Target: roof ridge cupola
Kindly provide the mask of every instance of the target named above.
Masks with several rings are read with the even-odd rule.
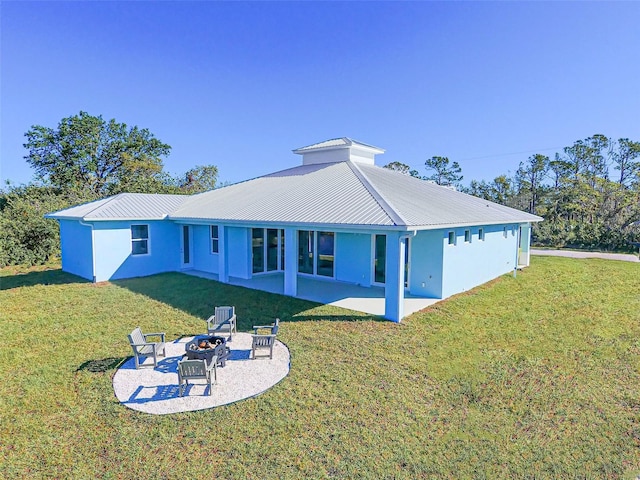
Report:
[[[360,142],[347,137],[332,139],[293,150],[293,153],[298,154],[303,156],[302,164],[307,165],[327,163],[347,162],[348,161],[373,165],[375,164],[375,155],[384,153],[386,151],[377,147]]]

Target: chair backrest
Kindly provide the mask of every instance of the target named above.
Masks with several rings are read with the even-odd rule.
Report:
[[[178,366],[181,377],[186,378],[202,377],[206,377],[207,373],[206,368],[206,360],[193,359],[195,360],[183,360],[178,362]]]
[[[146,343],[146,341],[141,331],[140,327],[136,327],[128,336],[129,340],[131,344],[132,345],[137,344],[141,344]]]
[[[235,313],[235,307],[231,306],[221,306],[219,307],[215,307],[214,316],[215,314],[216,323],[220,324],[225,322],[229,320]]]
[[[254,335],[253,338],[252,346],[255,347],[270,347],[275,341],[275,336],[273,335]]]

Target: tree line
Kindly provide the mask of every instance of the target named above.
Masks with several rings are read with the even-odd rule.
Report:
[[[77,115],[62,119],[55,128],[34,125],[25,134],[26,161],[35,171],[35,179],[27,185],[16,186],[8,183],[0,191],[0,266],[23,264],[40,264],[59,253],[59,230],[55,221],[43,218],[46,213],[124,192],[146,193],[191,194],[216,188],[218,169],[213,165],[199,165],[178,176],[172,176],[164,170],[163,159],[169,155],[171,147],[158,139],[148,130],[92,115],[82,111]]]
[[[554,247],[570,247],[611,250],[632,250],[632,242],[640,242],[640,143],[626,138],[616,140],[597,134],[562,149],[551,158],[541,154],[532,155],[520,163],[514,175],[502,174],[489,181],[472,180],[467,188],[461,185],[462,170],[457,162],[450,163],[448,157],[433,157],[424,162],[429,175],[421,177],[417,171],[399,162],[392,162],[384,167],[443,185],[452,186],[466,193],[544,217],[544,221],[533,225],[532,240],[535,245]]]
[[[176,177],[164,172],[163,159],[169,155],[171,147],[158,139],[148,130],[81,112],[59,122],[56,128],[33,125],[25,135],[26,162],[35,170],[35,179],[27,185],[5,185],[0,191],[0,266],[43,263],[59,253],[59,231],[55,221],[44,218],[44,214],[123,192],[148,193],[192,194],[217,188],[218,170],[215,165],[199,165]],[[532,232],[534,244],[557,247],[571,247],[630,250],[630,242],[640,241],[640,142],[625,139],[613,140],[602,135],[595,135],[565,148],[552,158],[536,153],[520,163],[515,175],[503,174],[490,181],[473,180],[466,187],[461,184],[463,178],[461,166],[447,157],[434,156],[425,161],[426,176],[400,162],[392,162],[384,167],[427,181],[456,188],[464,192],[544,217],[545,221],[535,225]]]

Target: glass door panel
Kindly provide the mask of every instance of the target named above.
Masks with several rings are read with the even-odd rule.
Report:
[[[253,273],[259,273],[264,272],[265,268],[264,263],[264,229],[253,228],[252,231],[252,268]]]
[[[386,235],[375,235],[374,258],[374,283],[385,283],[386,277]]]
[[[273,271],[278,269],[278,229],[266,229],[267,235],[267,271]]]
[[[335,238],[333,232],[318,232],[318,255],[317,274],[322,276],[333,277],[334,275],[334,252]]]
[[[313,274],[314,252],[314,232],[310,231],[298,231],[298,271],[301,273]]]

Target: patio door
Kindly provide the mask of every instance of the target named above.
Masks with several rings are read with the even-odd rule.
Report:
[[[187,225],[182,225],[181,246],[181,268],[184,269],[193,268],[192,241],[192,231],[191,226]]]
[[[252,274],[284,270],[284,229],[274,229],[252,228]]]
[[[386,235],[374,235],[373,256],[373,284],[384,285],[386,281]]]
[[[374,235],[373,244],[373,284],[382,285],[386,284],[386,235]],[[406,238],[404,246],[404,288],[409,289],[410,267],[410,238]]]

